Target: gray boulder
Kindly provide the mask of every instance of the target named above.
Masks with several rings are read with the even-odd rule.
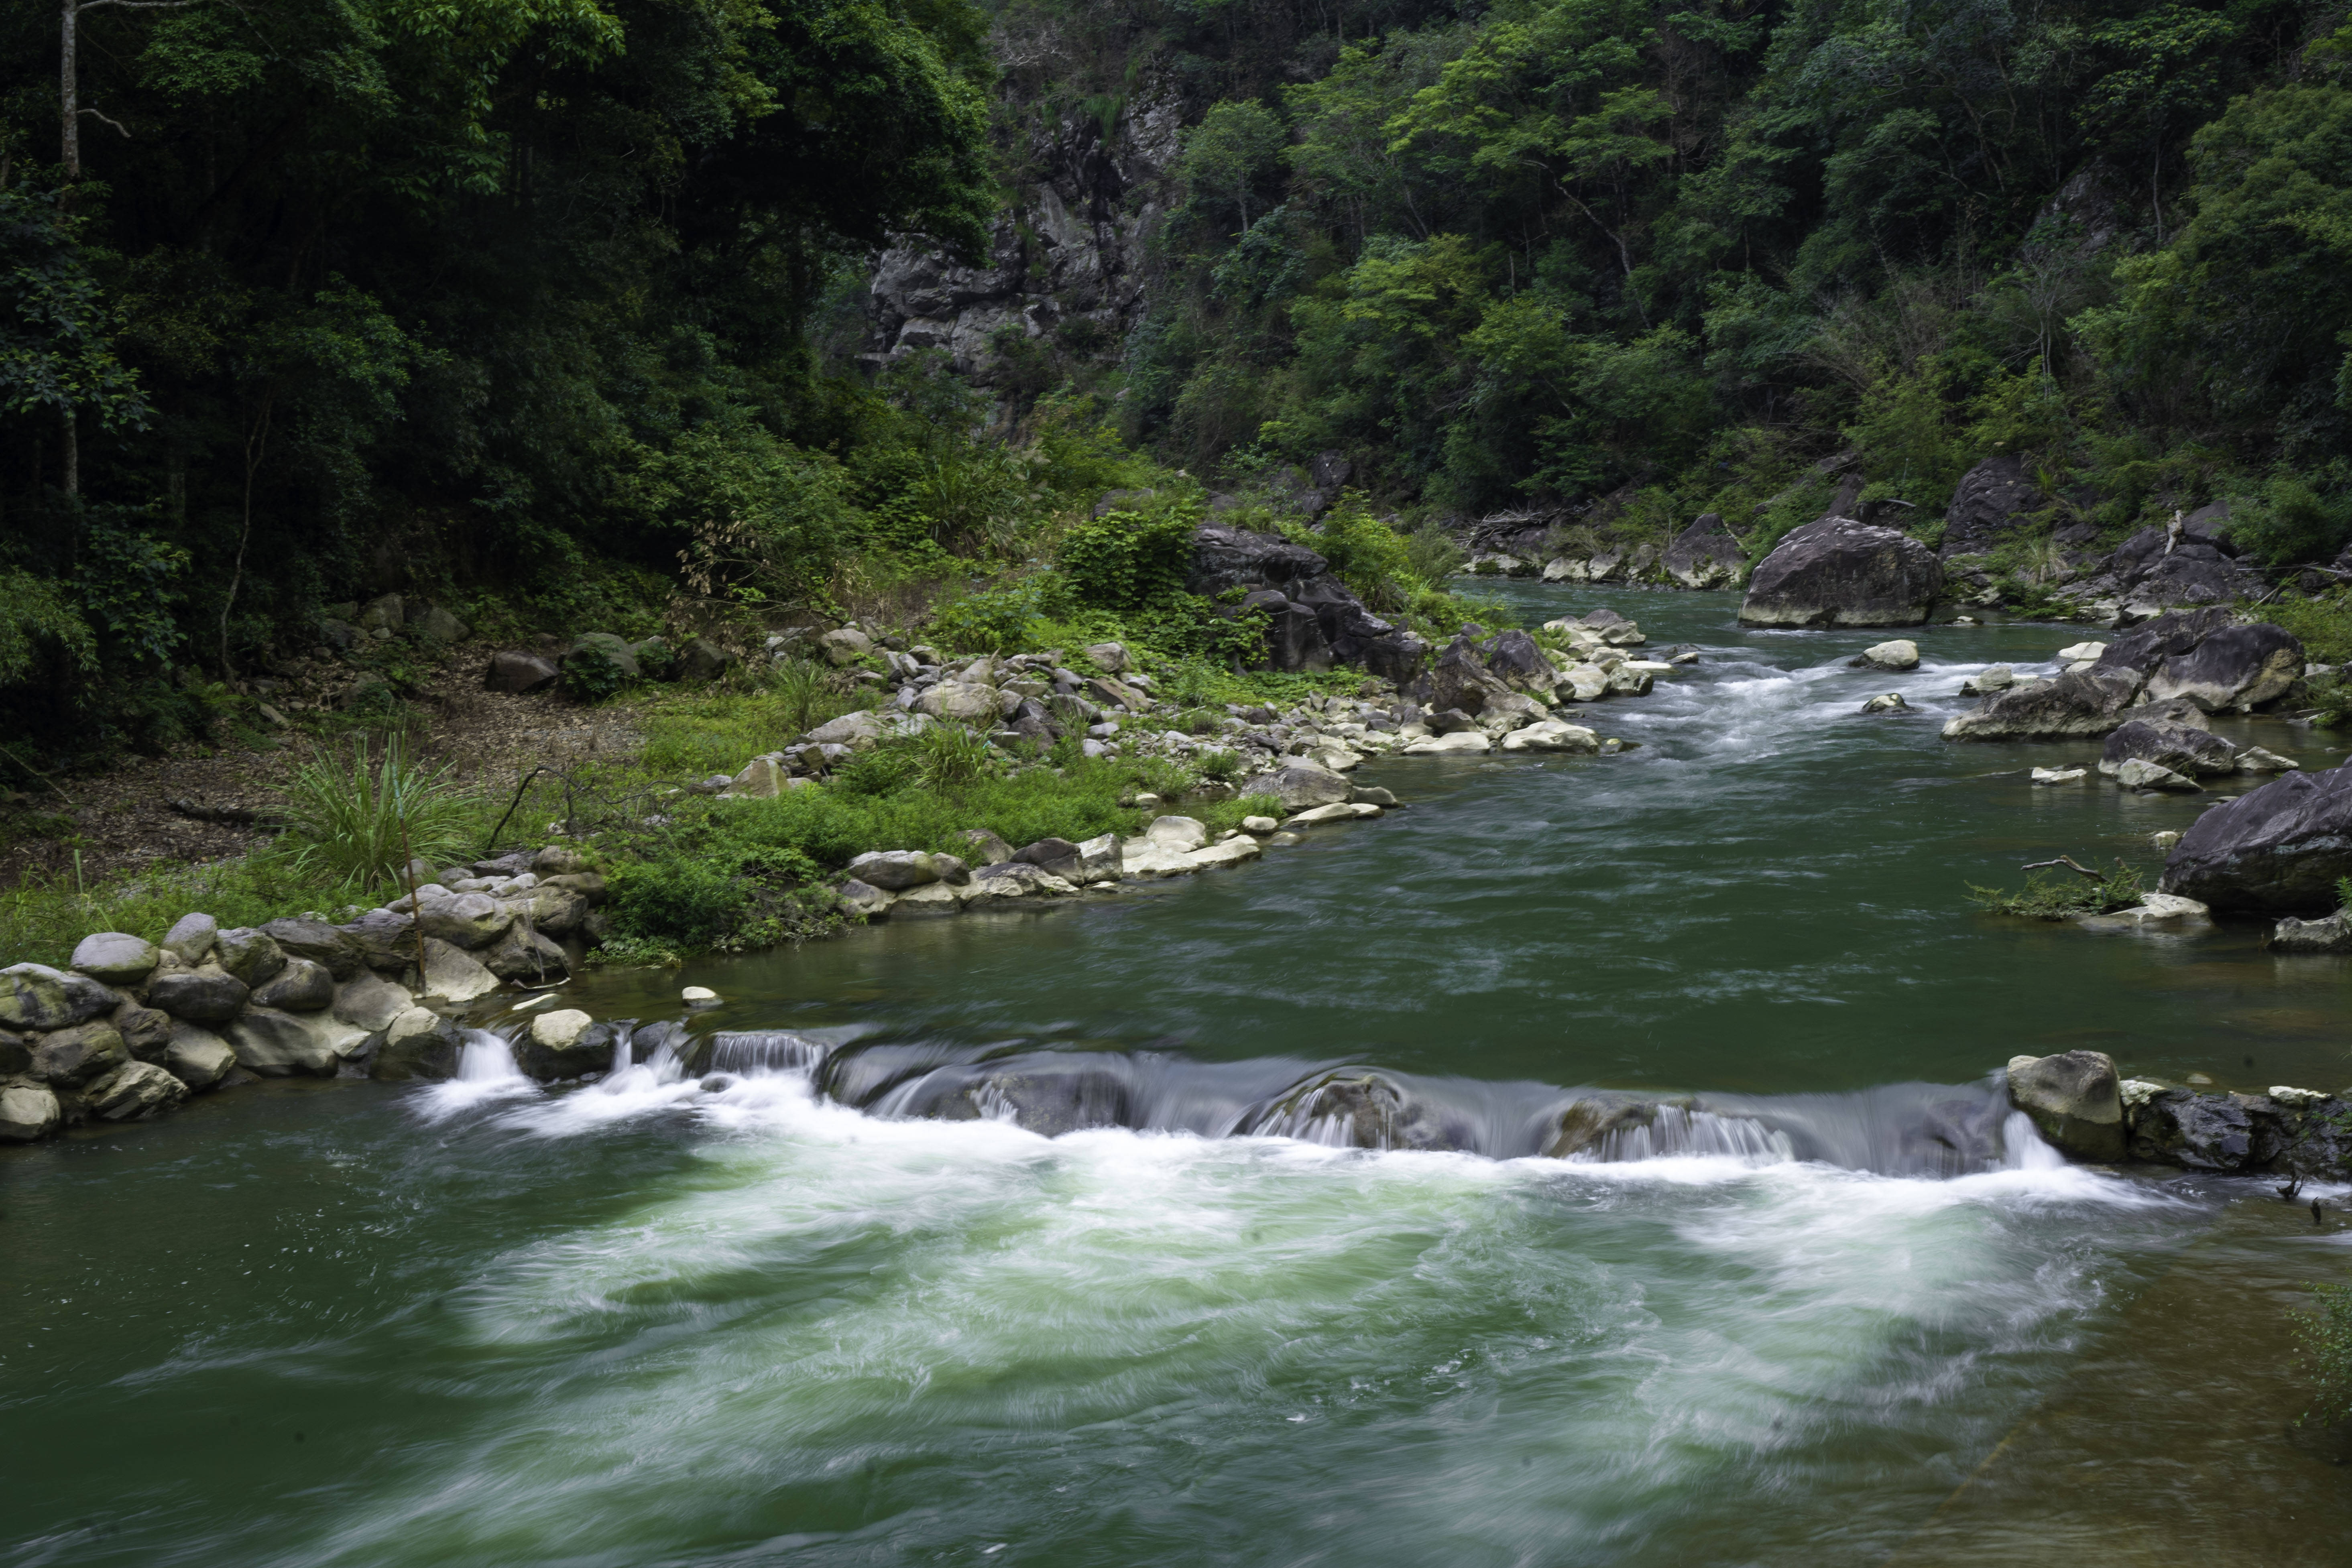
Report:
[[[234,1050],[220,1036],[194,1025],[182,1023],[175,1025],[162,1065],[192,1090],[202,1091],[216,1086],[237,1065]]]
[[[627,680],[640,679],[642,671],[631,642],[614,634],[591,632],[577,637],[561,659],[563,674],[571,679],[593,678],[589,675],[600,666],[609,666]]]
[[[2267,943],[2273,952],[2316,953],[2352,953],[2352,914],[2341,910],[2312,921],[2285,916],[2276,922]]]
[[[0,1080],[30,1073],[32,1041],[27,1036],[14,1031],[0,1030]]]
[[[0,970],[0,1027],[31,1030],[52,1030],[76,1026],[113,1009],[119,1002],[108,986],[85,975],[65,973],[43,964],[26,963]]]
[[[2048,680],[2012,686],[1986,698],[1974,708],[1948,721],[1941,731],[1944,739],[1979,741],[2104,735],[2122,723],[2139,695],[2141,678],[2130,670],[2095,668],[2089,670],[2069,671]]]
[[[56,1131],[61,1121],[61,1108],[55,1093],[44,1086],[16,1084],[0,1087],[0,1142],[32,1142],[46,1137]]]
[[[1429,672],[1430,700],[1427,705],[1436,711],[1452,710],[1473,715],[1481,712],[1491,699],[1509,694],[1509,686],[1488,669],[1468,636],[1457,637],[1442,653]]]
[[[1490,674],[1523,689],[1539,689],[1548,691],[1559,683],[1559,671],[1528,633],[1516,629],[1501,633],[1481,645],[1479,650]]]
[[[2185,1089],[2169,1089],[2149,1097],[2132,1107],[2129,1138],[2130,1152],[2143,1160],[2176,1164],[2193,1171],[2221,1173],[2240,1172],[2257,1161],[2256,1131],[2252,1116],[2237,1096],[2200,1095]]]
[[[2252,710],[2284,695],[2302,675],[2306,655],[2301,641],[2281,627],[2265,623],[2221,627],[2200,639],[2192,650],[2166,658],[2149,676],[2147,691],[2151,700],[2186,699],[2208,712]]]
[[[131,1059],[120,1032],[109,1022],[92,1021],[49,1033],[39,1038],[32,1052],[31,1075],[57,1088],[74,1088],[117,1068]]]
[[[322,963],[305,958],[289,959],[285,967],[275,978],[254,989],[250,999],[253,1005],[291,1012],[311,1012],[328,1007],[333,1000],[335,992],[333,976]]]
[[[108,1020],[123,1037],[126,1047],[134,1058],[150,1061],[161,1060],[170,1040],[174,1022],[163,1011],[127,1000],[116,1008]]]
[[[415,966],[417,952],[416,936],[412,917],[383,909],[371,911],[340,929],[352,942],[367,969],[395,975]]]
[[[2111,1058],[2101,1052],[2076,1050],[2040,1058],[2020,1057],[2010,1062],[2007,1075],[2011,1103],[2026,1114],[2050,1143],[2074,1158],[2095,1161],[2121,1160],[2126,1145],[2119,1077]]]
[[[323,921],[290,917],[270,921],[259,928],[288,957],[311,960],[327,970],[337,983],[350,979],[364,968],[364,957],[358,943],[341,929]]]
[[[1271,795],[1278,800],[1287,815],[1322,805],[1347,801],[1351,787],[1343,775],[1312,763],[1299,763],[1283,768],[1262,784],[1253,784],[1252,792]]]
[[[1918,541],[1899,531],[1832,515],[1795,530],[1754,568],[1738,616],[1747,625],[1797,627],[1911,626],[1924,624],[1943,585],[1943,573],[1933,552]]]
[[[2122,723],[2107,736],[2099,764],[2100,773],[2116,776],[2126,762],[2137,760],[2194,778],[2218,777],[2236,772],[2236,752],[2229,742],[2201,728],[2161,720],[2134,720]]]
[[[215,941],[214,957],[220,968],[250,987],[258,986],[273,977],[286,966],[286,955],[271,936],[257,929],[241,928],[220,931]]]
[[[2001,455],[1984,459],[1962,476],[1945,515],[1945,529],[1939,552],[1946,562],[1958,556],[1985,553],[2031,526],[2035,515],[2049,509],[2052,501],[2027,478],[2021,462],[2012,456]]]
[[[677,666],[680,679],[699,683],[706,683],[719,679],[737,662],[734,656],[707,638],[697,637],[688,643],[677,658]]]
[[[457,1026],[421,1006],[404,1009],[384,1028],[384,1036],[368,1066],[371,1077],[380,1081],[446,1080],[456,1077],[462,1054],[464,1041]]]
[[[142,938],[124,932],[100,932],[85,937],[75,947],[70,967],[110,986],[136,986],[143,983],[161,960],[159,948]]]
[[[2291,773],[2202,813],[2182,836],[2166,861],[2160,890],[2197,900],[2216,910],[2280,914],[2331,911],[2338,906],[2336,880],[2352,873],[2352,767]]]
[[[331,1008],[338,1021],[369,1032],[382,1031],[414,1004],[412,994],[404,987],[366,970],[337,987]]]
[[[1000,836],[986,828],[967,829],[957,835],[957,841],[967,847],[966,858],[972,865],[983,868],[1015,858],[1015,852],[1011,845]],[[1045,842],[1066,843],[1066,840],[1049,840]]]
[[[511,1047],[518,1068],[524,1075],[543,1082],[604,1071],[611,1066],[616,1025],[595,1022],[581,1010],[567,1009],[536,1015],[529,1027],[513,1040]]]
[[[900,850],[893,851],[870,851],[851,860],[845,869],[851,878],[887,891],[898,892],[940,880],[940,874],[933,856],[922,851]]]
[[[194,966],[202,963],[210,953],[218,931],[217,921],[208,914],[198,912],[185,915],[173,924],[163,939],[162,945],[177,955],[185,963]]]
[[[513,921],[513,910],[482,892],[451,894],[435,885],[418,889],[416,920],[426,938],[439,940],[467,951],[485,947],[499,938]]]
[[[226,1023],[246,1005],[250,989],[233,975],[209,964],[198,969],[159,975],[148,985],[147,1004],[179,1019],[205,1024]]]
[[[81,1092],[82,1103],[90,1113],[105,1121],[117,1121],[144,1118],[178,1106],[188,1098],[188,1087],[163,1067],[133,1060],[86,1086]]]
[[[261,1007],[249,1007],[223,1032],[240,1067],[261,1077],[312,1076],[332,1077],[340,1067],[340,1058],[324,1038],[292,1015]]]
[[[1705,513],[1669,542],[1663,562],[1668,576],[1686,588],[1696,590],[1718,589],[1731,585],[1746,564],[1745,552],[1718,513]]]
[[[547,984],[569,977],[568,958],[562,947],[548,936],[517,920],[494,942],[476,954],[478,961],[498,977],[531,985]]]
[[[488,690],[510,694],[530,694],[551,688],[561,678],[562,671],[556,664],[537,656],[519,651],[506,650],[492,654],[486,669],[484,686]]]

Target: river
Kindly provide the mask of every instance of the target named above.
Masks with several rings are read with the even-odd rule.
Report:
[[[2352,1475],[2341,1448],[2288,1425],[2300,1405],[2287,1325],[2310,1280],[2352,1277],[2352,1231],[2247,1183],[2066,1168],[2000,1115],[1989,1077],[2012,1055],[2092,1047],[2131,1071],[2242,1088],[2349,1083],[2342,962],[2270,958],[2253,928],[2127,936],[1986,917],[1964,895],[2056,853],[2157,865],[2147,840],[2210,801],[2029,784],[2031,765],[2095,758],[2095,742],[1951,747],[1936,736],[1965,676],[1994,661],[2043,667],[2080,627],[1926,627],[1921,668],[1897,676],[1844,667],[1876,634],[1743,632],[1733,597],[1510,585],[1497,591],[1538,616],[1608,604],[1703,661],[1593,719],[1640,749],[1614,757],[1377,760],[1360,772],[1409,803],[1238,868],[1049,912],[882,926],[790,952],[583,981],[571,993],[599,1016],[670,1017],[680,984],[718,989],[713,1028],[792,1032],[828,1056],[829,1084],[913,1085],[979,1059],[1088,1060],[1130,1123],[1043,1137],[1002,1120],[898,1119],[836,1103],[789,1066],[666,1084],[646,1068],[557,1093],[499,1079],[424,1088],[279,1081],[215,1097],[169,1121],[0,1153],[0,1564],[1457,1563],[1461,1564],[2342,1563],[2352,1551]],[[1773,1147],[1592,1163],[1517,1157],[1573,1086],[1699,1094],[1785,1130]],[[1234,1115],[1323,1068],[1379,1068],[1453,1120],[1455,1152],[1340,1149]],[[1889,1131],[1926,1104],[1985,1109],[1990,1154],[1932,1171]],[[2341,759],[2281,722],[2218,725],[2317,767]],[[1913,710],[1864,718],[1862,700],[1891,689]]]

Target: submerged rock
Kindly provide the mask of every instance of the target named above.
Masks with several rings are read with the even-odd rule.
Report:
[[[2267,944],[2273,951],[2284,952],[2331,953],[2352,953],[2352,913],[2341,910],[2315,920],[2307,921],[2290,916],[2276,921]]]

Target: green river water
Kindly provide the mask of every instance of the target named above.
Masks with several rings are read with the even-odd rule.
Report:
[[[579,982],[567,994],[601,1016],[674,1017],[677,985],[707,983],[727,999],[697,1029],[796,1032],[833,1054],[825,1097],[782,1054],[698,1083],[643,1068],[554,1093],[490,1075],[444,1087],[274,1082],[214,1097],[169,1120],[0,1153],[0,1564],[1737,1563],[2352,1563],[2352,1470],[2330,1441],[2299,1432],[2287,1317],[2310,1280],[2352,1277],[2352,1231],[2248,1184],[2063,1167],[2001,1115],[1987,1077],[2014,1054],[2093,1047],[2134,1072],[2244,1088],[2352,1084],[2344,963],[2270,958],[2254,926],[2131,937],[1978,915],[1963,891],[2057,853],[2154,861],[2146,836],[2188,823],[2206,801],[2029,785],[2031,765],[2095,757],[2095,743],[1950,747],[1936,737],[1963,677],[1990,662],[2043,666],[2079,627],[1923,628],[1923,668],[1896,677],[1843,667],[1874,635],[1741,632],[1730,595],[1574,592],[1513,584],[1504,593],[1543,616],[1609,604],[1704,661],[1593,720],[1642,748],[1612,758],[1386,760],[1362,769],[1409,805],[1224,872],[1051,911],[875,928],[793,952]],[[1575,1085],[1695,1092],[1777,1118],[1773,1148],[1689,1142],[1606,1163],[1528,1159],[1533,1130]],[[1006,1121],[898,1118],[884,1087],[1002,1055],[1099,1062],[1124,1122],[1045,1138]],[[1235,1117],[1321,1067],[1383,1068],[1448,1119],[1459,1152],[1363,1152]],[[1927,1103],[1987,1117],[1990,1152],[1961,1173],[1921,1169],[1901,1132]],[[2281,722],[2221,725],[2318,767],[2341,759]],[[1914,712],[1864,719],[1859,703],[1900,689]]]

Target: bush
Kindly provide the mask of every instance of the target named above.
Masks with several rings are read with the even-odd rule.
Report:
[[[2298,1426],[2308,1420],[2328,1426],[2352,1420],[2352,1285],[2318,1285],[2313,1289],[2317,1304],[2315,1311],[2298,1314],[2294,1331],[2301,1359],[2312,1376],[2314,1395],[2312,1406],[2297,1421]]]
[[[477,797],[452,785],[450,766],[432,770],[410,762],[400,739],[385,739],[372,763],[367,739],[361,735],[341,749],[319,753],[299,767],[288,789],[289,833],[297,847],[293,858],[296,867],[356,890],[392,884],[397,870],[412,856],[439,864],[467,858],[480,805]]]
[[[732,933],[749,907],[749,891],[740,880],[708,859],[681,854],[620,866],[612,876],[612,919],[619,933],[645,941],[682,943],[691,949],[708,949],[722,942]]]
[[[2276,567],[2331,561],[2352,535],[2352,496],[2325,497],[2302,477],[2280,474],[2267,481],[2258,498],[2235,498],[2231,503],[2230,532],[2232,539],[2254,557]]]
[[[630,678],[621,665],[600,647],[592,645],[572,650],[562,662],[563,689],[583,702],[597,702],[614,695],[627,684]]]
[[[2111,871],[2090,878],[2071,870],[2045,869],[2033,872],[2023,889],[2015,891],[1969,885],[1971,900],[1989,911],[2049,921],[2061,921],[2084,914],[2105,913],[2138,904],[2143,895],[2143,872],[2117,861]]]
[[[1060,549],[1060,566],[1076,598],[1083,605],[1129,611],[1181,595],[1192,556],[1196,511],[1189,505],[1173,505],[1150,515],[1118,509],[1072,528]]]
[[[1412,575],[1432,585],[1464,570],[1468,557],[1449,531],[1433,521],[1421,525],[1405,538],[1406,563]]]

